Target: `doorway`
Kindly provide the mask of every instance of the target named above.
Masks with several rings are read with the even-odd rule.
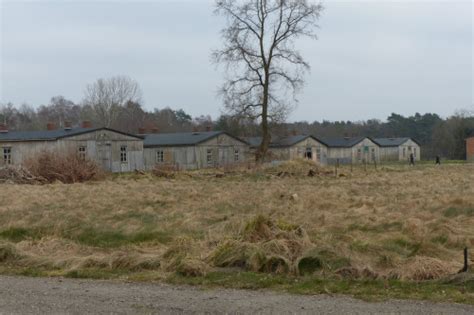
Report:
[[[105,143],[99,143],[98,146],[98,156],[99,162],[103,170],[108,171],[112,171],[112,148],[111,143],[103,142]]]

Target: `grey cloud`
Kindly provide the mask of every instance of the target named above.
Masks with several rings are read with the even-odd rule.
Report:
[[[220,112],[221,105],[215,94],[223,76],[210,62],[210,50],[219,46],[219,31],[223,21],[212,15],[212,1],[120,1],[80,2],[39,1],[35,2],[5,2],[2,8],[2,68],[0,101],[26,102],[36,105],[47,102],[51,96],[60,94],[79,102],[85,85],[99,77],[126,73],[139,82],[144,92],[145,106],[149,109],[166,106],[181,107],[194,115],[211,113],[215,118]],[[459,108],[471,106],[473,85],[472,74],[472,3],[468,1],[449,2],[413,1],[353,1],[349,2],[325,1],[326,9],[322,17],[318,41],[300,40],[298,46],[313,68],[307,76],[307,82],[292,120],[351,119],[384,118],[393,111],[405,114],[433,111],[447,116]]]

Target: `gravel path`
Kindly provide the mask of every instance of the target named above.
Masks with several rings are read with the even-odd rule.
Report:
[[[79,280],[55,278],[33,278],[0,276],[0,314],[203,314],[248,314],[252,313],[265,314],[418,314],[474,314],[474,307],[465,305],[432,303],[411,301],[390,301],[382,303],[369,303],[347,297],[313,296],[306,296],[283,294],[266,291],[254,291],[221,289],[205,290],[193,287],[143,283],[129,283],[110,281]]]

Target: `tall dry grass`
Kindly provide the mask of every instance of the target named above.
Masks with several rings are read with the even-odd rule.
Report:
[[[213,176],[211,170],[178,174],[173,178],[156,177],[151,174],[123,176],[102,181],[67,185],[59,183],[43,186],[0,185],[0,258],[0,265],[33,267],[66,272],[83,268],[100,268],[106,270],[154,270],[158,273],[177,272],[190,276],[202,274],[214,268],[236,268],[261,272],[300,274],[312,273],[342,277],[379,277],[418,280],[435,279],[454,273],[462,267],[462,248],[474,246],[474,165],[421,166],[413,168],[402,166],[381,167],[372,169],[342,167],[338,172],[344,177],[333,177],[331,168],[320,170],[313,178],[306,175],[314,166],[295,162],[268,169],[227,173],[223,176]],[[278,176],[283,171],[290,176]]]

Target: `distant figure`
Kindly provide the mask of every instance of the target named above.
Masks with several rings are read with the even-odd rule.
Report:
[[[414,166],[415,164],[414,156],[413,153],[411,153],[409,158],[409,162],[410,166]]]
[[[441,164],[440,161],[440,156],[436,156],[436,165],[440,165]]]

